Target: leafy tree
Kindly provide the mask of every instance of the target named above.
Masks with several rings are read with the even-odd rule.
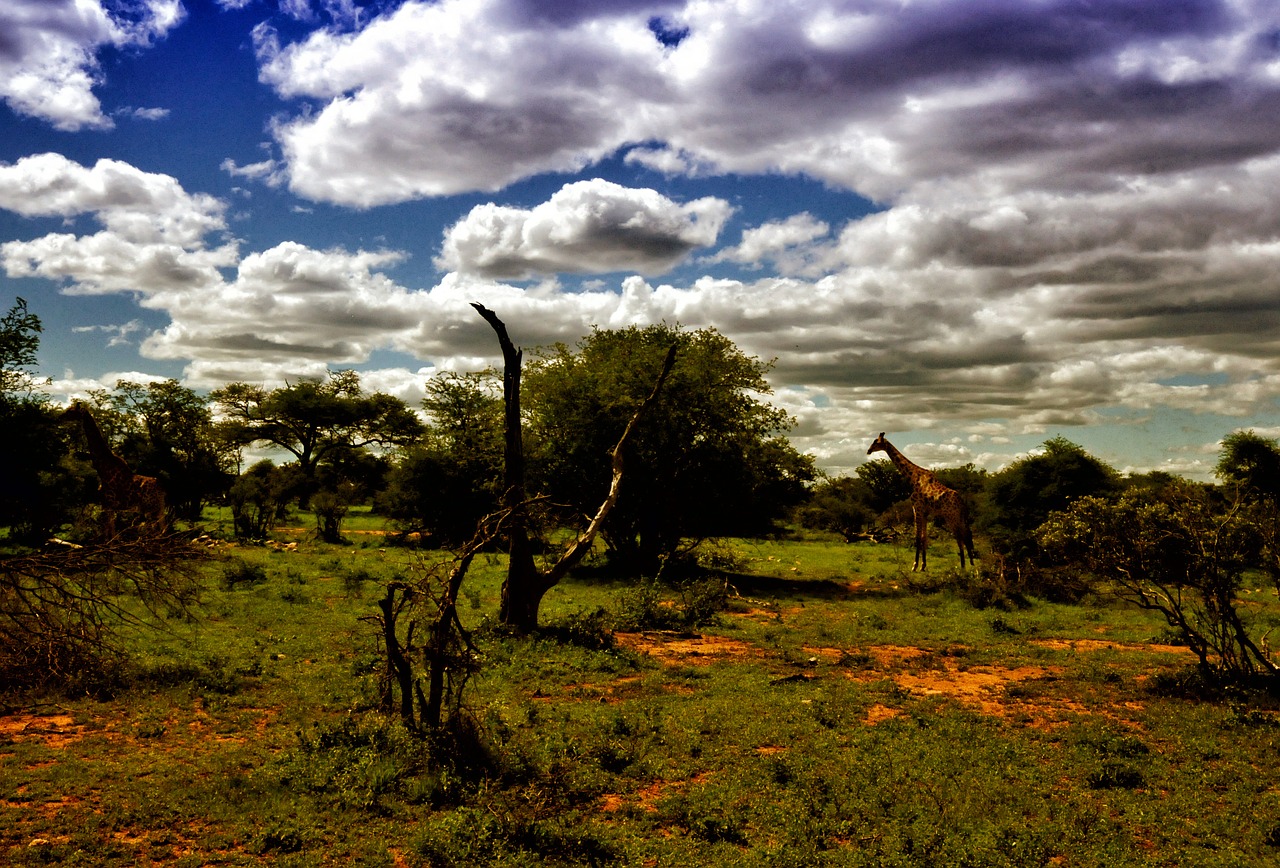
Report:
[[[1236,431],[1224,438],[1216,473],[1229,487],[1240,502],[1240,508],[1251,520],[1258,533],[1260,566],[1266,570],[1272,582],[1280,589],[1280,449],[1275,440],[1258,435],[1252,431]]]
[[[244,540],[263,540],[271,528],[286,518],[290,503],[296,498],[300,480],[295,466],[280,468],[267,458],[256,463],[232,483],[227,494],[237,538]]]
[[[652,386],[666,351],[675,344],[679,358],[663,391],[635,433],[631,473],[601,533],[614,557],[650,573],[656,570],[687,539],[764,533],[803,499],[815,472],[810,458],[797,452],[781,434],[792,424],[786,413],[760,398],[771,391],[765,376],[770,366],[742,353],[730,340],[711,328],[689,332],[666,325],[595,331],[574,349],[558,344],[530,363],[525,377],[531,460],[541,488],[580,516],[601,499],[610,481],[609,454],[633,411]]]
[[[270,391],[244,383],[234,383],[211,393],[211,398],[226,416],[227,439],[239,444],[270,443],[294,455],[303,480],[298,499],[306,502],[319,493],[325,494],[317,503],[320,536],[329,542],[340,540],[340,525],[347,508],[360,490],[359,481],[342,475],[341,469],[362,468],[352,454],[371,446],[386,447],[409,445],[421,435],[423,425],[404,401],[384,393],[365,394],[355,371],[332,372],[328,381],[307,380]],[[327,463],[333,472],[321,476],[318,469]]]
[[[157,478],[164,489],[169,504],[180,518],[199,520],[204,502],[224,493],[234,477],[235,450],[217,432],[207,400],[171,379],[144,385],[124,380],[118,381],[114,392],[95,395],[99,408],[109,411],[100,415],[100,425],[108,431],[114,429],[117,452],[138,472]]]
[[[24,299],[19,298],[0,320],[0,453],[21,458],[0,463],[0,525],[8,526],[10,538],[25,542],[42,542],[55,532],[71,515],[82,492],[72,465],[68,460],[68,439],[45,395],[39,391],[40,384],[31,370],[36,363],[42,325],[38,316],[30,312]]]
[[[241,444],[268,443],[286,450],[294,456],[305,479],[314,482],[318,465],[339,453],[370,446],[390,447],[412,443],[422,433],[422,424],[410,408],[401,400],[385,393],[364,393],[355,371],[332,372],[328,381],[305,380],[273,390],[238,382],[213,391],[210,397],[228,421],[230,439]]]
[[[803,527],[832,531],[841,535],[845,540],[850,542],[861,537],[874,527],[879,511],[873,507],[875,496],[870,485],[860,477],[841,476],[822,480],[814,486],[807,501],[796,510],[796,520]]]
[[[502,510],[482,522],[468,547],[473,554],[488,539],[500,534],[508,543],[508,570],[503,586],[498,621],[524,634],[537,627],[541,598],[587,555],[618,502],[633,435],[642,418],[653,408],[671,374],[678,348],[674,343],[668,347],[652,389],[636,406],[610,453],[610,480],[607,491],[586,527],[580,531],[549,566],[538,567],[531,538],[535,523],[526,486],[527,465],[524,452],[523,417],[521,412],[523,353],[510,338],[505,324],[494,312],[477,303],[471,304],[496,333],[503,355],[503,475]]]
[[[407,450],[390,474],[387,488],[378,499],[378,508],[408,529],[429,533],[445,545],[457,545],[473,535],[477,521],[499,507],[503,471],[502,402],[490,386],[491,374],[446,374],[432,379],[426,386],[427,396],[421,403],[431,422],[421,443]]]
[[[1233,680],[1264,674],[1274,677],[1278,671],[1266,652],[1262,626],[1238,606],[1237,597],[1245,573],[1257,564],[1260,527],[1238,502],[1224,502],[1207,487],[1181,481],[1161,489],[1134,486],[1115,499],[1085,495],[1051,516],[1035,533],[1043,551],[1065,562],[1078,564],[1109,582],[1116,596],[1142,608],[1159,612],[1195,652],[1205,673]]]
[[[27,369],[36,366],[40,335],[44,328],[38,316],[30,312],[26,301],[19,296],[13,305],[0,321],[0,400],[9,401],[34,398],[38,385],[35,376]]]
[[[1120,490],[1120,479],[1115,470],[1089,454],[1081,447],[1059,436],[1044,442],[1042,452],[1021,458],[992,477],[990,487],[991,502],[988,532],[996,549],[1017,559],[1032,556],[1035,550],[1034,530],[1053,512],[1066,509],[1079,497],[1112,495]]]
[[[878,513],[883,513],[895,505],[910,498],[912,488],[909,481],[890,461],[874,460],[865,462],[856,468],[857,478],[865,484],[870,494],[869,505]]]
[[[1227,483],[1240,487],[1247,496],[1276,502],[1280,500],[1280,449],[1274,439],[1266,438],[1251,431],[1236,431],[1223,438],[1222,450],[1215,471],[1218,477]]]

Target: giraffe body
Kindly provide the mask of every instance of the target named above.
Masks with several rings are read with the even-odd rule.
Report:
[[[115,536],[122,520],[125,526],[153,532],[163,530],[167,524],[165,495],[156,478],[135,473],[121,457],[114,453],[88,409],[80,403],[75,403],[66,411],[65,418],[78,420],[82,426],[91,461],[99,478],[99,491],[102,502],[104,536],[109,539]]]
[[[885,452],[891,461],[910,483],[915,529],[915,560],[912,571],[927,569],[928,521],[936,514],[956,540],[961,568],[965,567],[967,551],[969,565],[973,565],[975,559],[967,506],[958,492],[942,483],[934,473],[913,463],[889,442],[882,431],[867,451],[867,455],[879,451]]]

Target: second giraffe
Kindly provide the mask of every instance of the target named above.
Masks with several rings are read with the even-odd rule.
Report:
[[[934,473],[911,462],[885,438],[882,431],[868,449],[867,455],[879,451],[885,452],[894,465],[910,482],[915,529],[915,560],[912,572],[927,569],[928,522],[933,515],[941,517],[943,524],[956,540],[962,569],[966,566],[965,556],[967,551],[970,566],[974,564],[975,558],[967,506],[958,492],[942,483]]]

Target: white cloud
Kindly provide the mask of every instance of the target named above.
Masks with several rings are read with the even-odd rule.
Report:
[[[713,244],[732,209],[725,201],[709,197],[681,205],[652,190],[627,188],[597,179],[568,184],[544,203],[527,210],[489,204],[478,206],[447,231],[439,264],[442,268],[472,272],[493,278],[522,279],[537,274],[631,271],[659,275],[680,263],[692,250]]]
[[[503,0],[446,0],[428,3],[410,1],[353,34],[318,30],[305,41],[281,48],[274,34],[263,32],[257,37],[262,79],[284,96],[326,100],[320,112],[284,121],[275,129],[289,167],[292,190],[306,197],[363,206],[473,190],[496,190],[520,178],[547,171],[576,171],[639,137],[648,102],[667,89],[657,69],[663,62],[663,48],[647,29],[643,9],[619,18],[607,14],[559,21],[550,16],[527,14],[520,3]]]
[[[179,0],[141,0],[131,5],[128,16],[113,14],[113,6],[97,0],[7,0],[0,8],[0,97],[18,114],[39,118],[62,130],[73,131],[85,128],[110,128],[112,124],[92,91],[101,78],[96,53],[104,47],[126,48],[148,45],[180,23],[185,13]]]
[[[57,154],[41,154],[0,166],[0,207],[28,216],[56,216],[70,219],[91,214],[104,230],[92,235],[57,233],[26,241],[15,240],[0,244],[0,261],[10,277],[38,277],[69,281],[73,292],[84,294],[134,291],[146,294],[211,285],[221,280],[218,269],[234,264],[237,254],[234,242],[209,249],[205,236],[225,229],[224,204],[211,196],[188,194],[173,177],[140,171],[127,163],[102,159],[89,169]]]
[[[772,262],[782,274],[795,275],[809,272],[820,265],[820,260],[828,255],[828,246],[815,244],[830,233],[829,225],[807,213],[801,213],[782,220],[768,222],[758,227],[745,229],[739,244],[721,251],[708,259],[708,263],[732,261],[758,268]]]
[[[22,158],[13,164],[0,164],[0,207],[27,216],[52,216],[71,217],[92,213],[110,231],[129,240],[139,242],[165,241],[180,244],[197,244],[206,234],[225,228],[224,205],[213,196],[186,193],[172,176],[144,172],[126,163],[103,158],[89,169],[54,152]]]

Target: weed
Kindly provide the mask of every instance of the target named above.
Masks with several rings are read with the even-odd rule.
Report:
[[[265,583],[269,579],[266,570],[260,565],[251,563],[239,558],[232,558],[222,569],[222,587],[227,590],[234,590],[241,587],[249,587]]]
[[[1086,779],[1087,785],[1093,789],[1134,789],[1143,787],[1146,783],[1145,777],[1141,771],[1129,763],[1114,761],[1106,761],[1097,769],[1089,773]]]
[[[643,581],[619,594],[616,602],[615,623],[619,629],[631,631],[648,629],[675,630],[707,625],[712,622],[728,604],[728,590],[724,581],[719,579],[701,579],[685,582],[678,586],[675,599],[665,595],[664,587],[655,580]]]
[[[341,585],[346,595],[354,597],[360,597],[366,584],[375,581],[375,577],[368,568],[361,566],[354,567],[343,567],[338,572]]]
[[[280,599],[286,603],[295,604],[306,604],[310,602],[310,598],[306,594],[294,587],[289,587],[280,593]]]
[[[539,633],[564,643],[590,650],[612,650],[616,645],[612,632],[609,627],[610,616],[602,607],[598,607],[590,613],[580,611],[552,620],[540,629]]]

